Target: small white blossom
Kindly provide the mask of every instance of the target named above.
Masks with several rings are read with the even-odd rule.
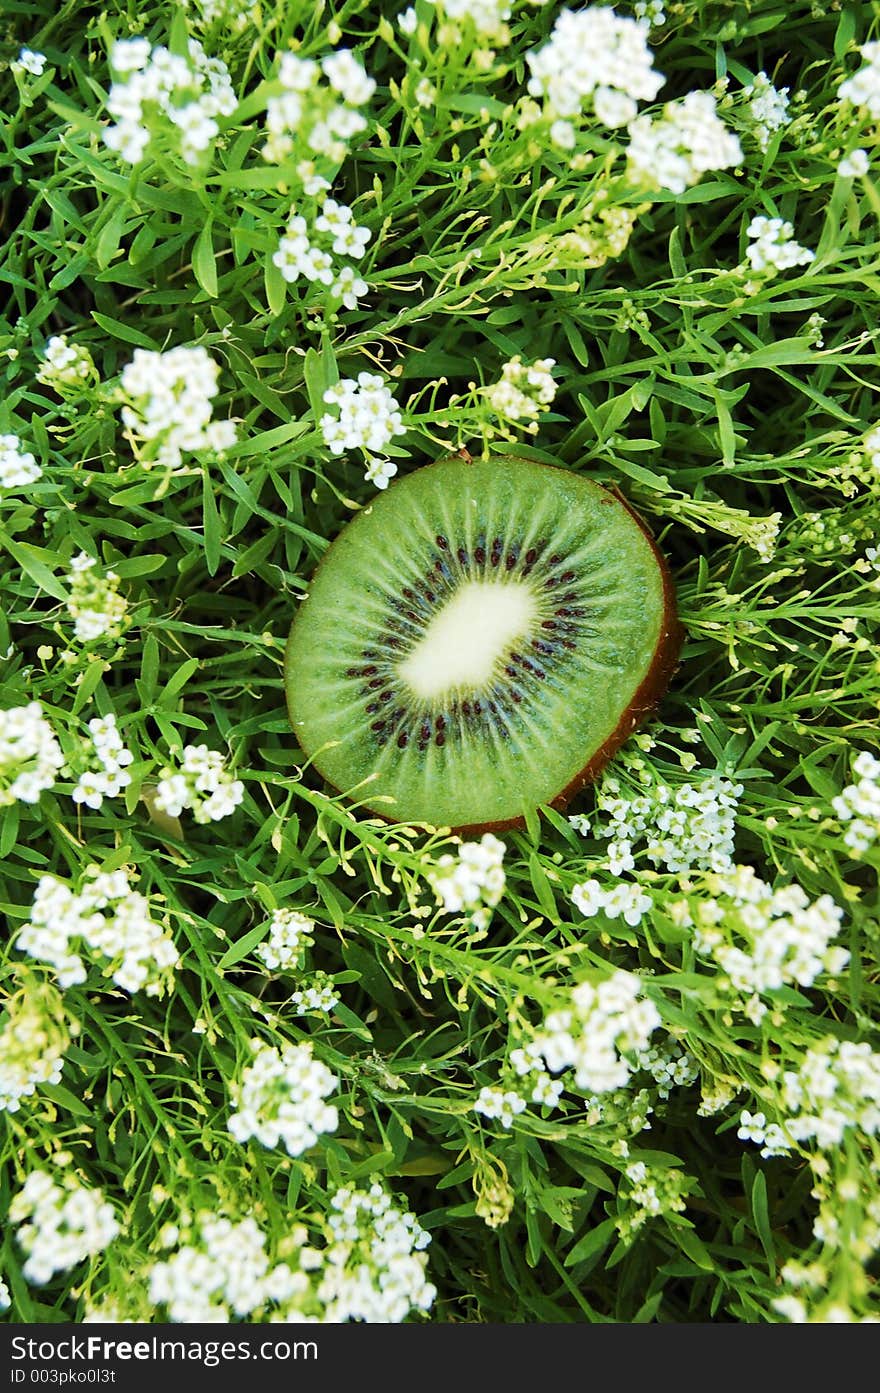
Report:
[[[500,380],[484,390],[486,398],[493,411],[501,418],[513,421],[535,421],[543,411],[547,410],[555,397],[557,387],[552,375],[555,360],[550,358],[536,360],[529,364],[523,362],[519,354],[504,365]]]
[[[639,1055],[648,1049],[652,1032],[660,1025],[660,1016],[653,1004],[642,996],[642,985],[638,977],[623,971],[616,971],[597,986],[585,981],[572,991],[569,1008],[553,1011],[546,1016],[541,1030],[535,1035],[535,1044],[549,1071],[555,1074],[572,1068],[574,1086],[588,1094],[601,1094],[624,1087],[633,1069],[624,1055]]]
[[[362,448],[370,452],[379,452],[397,435],[403,434],[405,429],[397,403],[380,375],[361,372],[356,379],[343,379],[324,393],[324,402],[337,408],[339,415],[329,414],[322,416],[319,423],[326,443],[334,455],[342,454],[344,450]]]
[[[313,944],[315,921],[297,911],[282,908],[275,911],[271,917],[269,935],[255,950],[267,968],[273,971],[293,969],[298,965],[305,949]]]
[[[98,572],[96,559],[83,552],[71,559],[69,577],[68,612],[74,620],[75,637],[84,643],[100,638],[116,639],[122,631],[128,607],[126,598],[118,593],[119,577],[114,571]]]
[[[837,173],[842,177],[850,178],[863,177],[868,174],[870,167],[870,162],[866,151],[862,148],[854,148],[837,164]]]
[[[228,1129],[238,1141],[244,1142],[253,1137],[266,1147],[284,1146],[290,1156],[298,1156],[315,1144],[321,1134],[335,1131],[338,1120],[337,1109],[323,1101],[337,1088],[338,1080],[322,1062],[314,1057],[310,1043],[286,1046],[281,1051],[253,1040],[253,1058],[244,1070],[240,1082],[233,1086],[234,1109],[228,1119]]]
[[[649,116],[639,116],[628,125],[630,143],[627,150],[629,177],[636,183],[681,193],[698,182],[702,174],[738,165],[744,158],[738,138],[724,126],[717,114],[715,98],[709,92],[693,91],[681,100],[667,103],[660,118],[653,121]]]
[[[791,117],[788,113],[789,103],[789,88],[777,89],[762,70],[755,77],[752,83],[744,88],[743,96],[748,99],[748,113],[753,125],[755,136],[761,150],[766,152],[773,136],[791,122]]]
[[[89,380],[98,377],[91,353],[83,346],[70,343],[65,335],[55,335],[47,340],[42,361],[37,373],[37,380],[52,387],[62,395],[71,395],[80,391]]]
[[[115,41],[110,53],[110,65],[115,77],[105,102],[114,122],[104,129],[103,142],[129,164],[141,162],[154,138],[172,136],[185,163],[198,164],[219,132],[218,116],[230,117],[238,106],[228,68],[220,59],[209,57],[198,40],[189,39],[185,58],[160,45],[153,47],[143,38]]]
[[[141,989],[150,997],[163,993],[180,958],[170,936],[152,917],[148,898],[131,888],[128,873],[122,869],[108,874],[91,865],[85,870],[77,891],[54,875],[42,875],[37,885],[29,921],[18,931],[16,947],[37,960],[51,965],[62,989],[86,981],[89,962],[102,963],[108,976],[129,994]]]
[[[814,252],[802,246],[793,239],[793,224],[778,218],[768,218],[764,216],[758,216],[752,219],[747,229],[750,244],[747,249],[747,257],[752,270],[757,272],[785,270],[800,265],[808,265],[814,258]]]
[[[57,994],[49,987],[28,983],[15,997],[6,1002],[6,1020],[0,1032],[0,1111],[19,1112],[22,1099],[32,1096],[40,1085],[61,1083],[65,1049],[70,1041],[57,1004]]]
[[[530,96],[544,99],[544,115],[551,123],[551,139],[569,149],[575,133],[570,121],[579,119],[584,108],[590,104],[598,121],[614,129],[634,120],[639,100],[653,101],[665,79],[653,69],[653,56],[647,44],[649,21],[618,16],[611,7],[592,5],[580,10],[563,9],[557,18],[549,41],[525,55],[531,74],[527,88]],[[567,128],[564,132],[555,124],[560,120]]]
[[[65,764],[64,756],[52,729],[38,702],[32,702],[24,706],[0,710],[0,807],[8,806],[17,801],[33,804],[39,801],[41,793],[53,786],[58,772]]]
[[[0,434],[0,489],[10,489],[19,488],[35,481],[41,477],[43,471],[32,453],[24,449],[18,436],[11,434]]]
[[[224,422],[221,437],[212,432],[213,399],[219,390],[219,366],[203,348],[178,347],[164,352],[137,349],[121,374],[120,389],[124,404],[121,412],[123,423],[141,457],[173,469],[181,465],[184,452],[196,452],[207,449],[225,449],[235,441],[234,422]]]
[[[880,119],[880,42],[873,41],[860,46],[859,51],[864,61],[858,71],[839,85],[838,98],[841,103],[847,103],[866,112],[873,121]]]
[[[222,755],[203,744],[185,746],[181,755],[180,769],[165,768],[156,788],[154,803],[157,808],[171,817],[178,817],[184,809],[190,809],[196,822],[203,825],[230,815],[244,798],[244,783],[236,779],[227,771]]]
[[[479,841],[466,842],[461,845],[457,856],[446,854],[440,857],[429,874],[428,879],[444,912],[451,913],[467,912],[474,926],[481,929],[488,925],[492,910],[499,902],[505,890],[505,876],[503,859],[506,848],[504,843],[490,833],[485,833]]]
[[[12,62],[10,66],[14,72],[26,72],[35,76],[40,76],[44,71],[47,61],[46,54],[23,47],[20,51],[17,59]]]
[[[26,1279],[33,1284],[45,1284],[56,1273],[73,1268],[88,1257],[102,1253],[119,1232],[119,1226],[112,1207],[98,1190],[90,1190],[69,1177],[58,1185],[47,1172],[38,1170],[31,1173],[9,1205],[9,1219],[17,1228],[16,1239],[26,1255],[23,1272]]]
[[[524,1111],[527,1105],[525,1099],[515,1092],[489,1087],[483,1087],[474,1105],[475,1111],[491,1119],[500,1121],[503,1127],[510,1128],[516,1115]]]

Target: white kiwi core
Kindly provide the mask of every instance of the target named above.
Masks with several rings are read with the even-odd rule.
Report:
[[[424,634],[398,668],[398,673],[417,697],[427,701],[444,699],[456,692],[471,692],[485,687],[497,665],[511,653],[515,645],[532,627],[539,606],[532,587],[521,583],[500,581],[469,581],[460,585],[446,605],[435,615]]]

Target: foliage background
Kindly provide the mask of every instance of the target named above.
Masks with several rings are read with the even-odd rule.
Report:
[[[876,745],[878,596],[870,567],[858,564],[877,527],[876,491],[847,470],[877,412],[877,191],[835,172],[850,141],[835,91],[877,26],[874,5],[673,3],[652,39],[666,99],[729,77],[726,122],[743,133],[744,165],[709,176],[683,194],[611,194],[640,212],[624,252],[588,269],[567,262],[553,243],[605,181],[612,139],[595,136],[583,169],[518,132],[503,112],[524,86],[524,53],[549,34],[556,7],[517,9],[508,48],[481,74],[464,47],[433,50],[422,66],[442,95],[429,111],[413,100],[405,41],[371,4],[260,4],[246,28],[201,25],[198,7],[2,1],[0,54],[11,60],[23,43],[48,54],[46,74],[25,84],[2,72],[1,427],[29,442],[45,472],[25,496],[5,497],[0,525],[2,705],[38,699],[60,732],[113,710],[136,758],[127,795],[94,812],[75,808],[63,781],[37,805],[2,810],[0,899],[9,927],[4,989],[15,990],[23,961],[13,942],[43,872],[72,875],[89,860],[136,866],[185,956],[174,993],[152,1002],[95,980],[65,993],[65,1012],[79,1027],[63,1076],[2,1124],[2,1205],[32,1167],[60,1154],[125,1215],[127,1240],[42,1289],[25,1283],[12,1227],[5,1225],[2,1261],[18,1320],[81,1319],[88,1301],[121,1289],[157,1249],[157,1234],[179,1207],[226,1206],[281,1233],[292,1216],[318,1213],[328,1183],[381,1176],[431,1232],[432,1321],[771,1321],[786,1259],[822,1260],[826,1291],[859,1318],[876,1310],[872,1262],[852,1255],[845,1235],[862,1221],[840,1198],[841,1241],[826,1246],[813,1235],[818,1170],[803,1155],[765,1160],[736,1134],[740,1108],[761,1106],[765,1060],[796,1061],[823,1032],[877,1042],[877,849],[854,861],[830,812],[854,751]],[[493,382],[512,355],[556,358],[559,393],[539,432],[516,449],[619,487],[647,518],[672,565],[687,636],[678,673],[650,730],[658,743],[641,757],[672,784],[685,778],[677,732],[700,723],[700,764],[743,783],[735,856],[772,883],[794,881],[843,905],[851,969],[830,986],[782,993],[774,1017],[758,1027],[736,1013],[663,906],[682,895],[675,877],[643,870],[661,906],[647,931],[577,915],[569,899],[575,883],[607,872],[606,847],[549,810],[506,838],[507,892],[481,942],[464,921],[435,913],[424,872],[449,836],[380,824],[329,793],[300,763],[282,700],[281,651],[295,606],[330,539],[373,492],[356,457],[330,458],[316,424],[325,386],[365,369],[382,371],[404,408],[407,433],[392,450],[402,473],[459,446],[504,450],[504,434],[471,384]],[[356,311],[325,318],[319,296],[287,292],[270,268],[291,195],[259,157],[259,126],[235,119],[204,174],[160,153],[132,173],[99,141],[109,39],[143,32],[160,43],[184,22],[228,62],[238,92],[253,88],[291,40],[319,54],[331,43],[355,47],[378,86],[370,121],[333,187],[374,233],[362,270],[373,291]],[[512,1024],[534,1022],[564,984],[607,964],[646,973],[665,1024],[697,1060],[699,1081],[654,1101],[650,1132],[619,1116],[598,1124],[575,1095],[554,1115],[531,1107],[507,1131],[472,1110],[479,1088],[496,1083]],[[238,445],[168,478],[137,464],[107,392],[68,404],[34,378],[47,336],[59,332],[89,347],[106,385],[136,349],[200,343],[223,365],[217,410],[240,421]],[[341,1080],[339,1130],[303,1159],[236,1143],[226,1129],[228,1090],[254,1033],[270,1041],[308,1038]],[[203,738],[227,754],[247,793],[235,815],[207,828],[152,817],[143,795],[174,744]],[[274,906],[298,907],[319,924],[313,966],[336,976],[345,1006],[323,1023],[290,1015],[283,982],[262,972],[252,953]],[[134,622],[118,645],[72,647],[63,572],[82,548],[119,573]],[[689,1177],[685,1211],[649,1221],[626,1243],[614,1224],[627,1207],[620,1139],[650,1165]],[[760,212],[790,219],[815,262],[746,289],[745,226]],[[793,124],[760,152],[736,94],[761,69],[796,94]],[[874,1138],[853,1135],[828,1161],[826,1198],[846,1176],[876,1193]],[[726,1079],[743,1091],[720,1115],[698,1116],[700,1095]],[[477,1202],[499,1184],[514,1201],[507,1223],[487,1226]],[[754,547],[773,512],[782,524],[772,562]]]

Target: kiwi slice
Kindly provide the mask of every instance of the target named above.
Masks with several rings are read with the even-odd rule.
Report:
[[[348,523],[326,553],[291,626],[285,657],[285,685],[290,718],[302,749],[329,782],[390,821],[423,822],[469,832],[522,825],[524,811],[545,803],[560,807],[597,772],[666,689],[681,640],[670,573],[646,529],[623,500],[575,472],[508,456],[473,461],[465,451],[404,476]]]

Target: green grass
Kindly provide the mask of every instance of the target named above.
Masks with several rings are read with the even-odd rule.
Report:
[[[0,902],[8,927],[0,971],[11,1040],[24,1001],[68,1044],[60,1083],[42,1083],[0,1122],[2,1213],[34,1170],[72,1176],[113,1204],[120,1232],[103,1250],[38,1282],[26,1279],[19,1227],[4,1221],[2,1271],[17,1321],[76,1321],[109,1300],[140,1320],[169,1318],[150,1295],[148,1269],[167,1254],[168,1228],[206,1209],[259,1223],[274,1263],[288,1257],[297,1224],[322,1248],[334,1190],[379,1182],[430,1234],[431,1322],[763,1322],[786,1318],[773,1301],[797,1291],[811,1319],[878,1317],[873,1254],[880,1244],[877,1119],[857,1100],[838,1141],[805,1138],[774,1157],[738,1135],[742,1110],[785,1122],[784,1080],[824,1038],[877,1048],[880,841],[856,856],[832,800],[854,781],[852,758],[878,746],[880,574],[865,552],[877,545],[879,479],[861,445],[877,418],[878,193],[872,180],[836,173],[846,151],[877,148],[877,122],[837,97],[880,20],[875,4],[676,3],[649,38],[665,83],[655,104],[710,88],[744,158],[678,192],[641,186],[625,174],[626,135],[581,118],[574,157],[516,119],[529,74],[523,57],[548,37],[560,7],[516,4],[507,43],[408,39],[381,5],[263,2],[234,23],[201,24],[199,5],[0,1],[0,68],[25,45],[48,55],[43,76],[1,71],[0,422],[43,466],[37,482],[0,492],[0,708],[37,701],[74,764],[90,718],[114,713],[133,760],[129,787],[94,810],[71,800],[79,764],[38,798],[0,808]],[[285,710],[281,664],[288,627],[314,567],[346,521],[375,495],[360,450],[333,456],[319,429],[327,386],[378,371],[400,403],[406,429],[385,451],[402,474],[451,451],[517,452],[618,488],[646,519],[671,565],[686,636],[680,665],[659,710],[609,768],[623,791],[720,777],[739,784],[734,860],[777,889],[794,883],[839,905],[846,967],[767,989],[759,1020],[694,933],[713,897],[730,943],[752,953],[736,909],[705,867],[669,871],[636,845],[634,870],[612,873],[604,814],[589,789],[568,810],[591,818],[586,836],[551,808],[534,811],[523,831],[504,833],[506,887],[485,929],[437,904],[431,870],[457,843],[447,830],[384,824],[325,787],[298,750]],[[285,283],[271,260],[296,197],[294,167],[265,161],[263,113],[277,54],[294,44],[307,57],[350,46],[377,85],[332,191],[373,234],[357,270],[371,287],[355,310],[331,310],[321,283]],[[627,1085],[598,1101],[569,1074],[555,1108],[530,1103],[506,1128],[473,1108],[483,1087],[514,1087],[510,1057],[583,980],[602,982],[617,968],[637,974],[661,1021],[651,1043],[689,1058],[683,1082],[667,1091],[631,1054]],[[126,867],[181,956],[167,992],[122,991],[95,958],[85,982],[59,990],[52,968],[17,945],[41,875],[75,882],[87,866]],[[187,29],[228,65],[239,106],[200,165],[185,164],[167,134],[132,168],[102,142],[111,41],[140,34],[180,48]],[[122,427],[118,377],[136,350],[202,346],[221,367],[213,417],[238,421],[237,442],[224,454],[187,452],[179,470],[153,465]],[[306,1041],[337,1078],[338,1125],[300,1155],[230,1134],[231,1091],[257,1039],[278,1048]],[[177,746],[201,743],[221,752],[245,791],[234,814],[206,825],[156,809],[155,787]],[[70,560],[83,550],[116,575],[129,608],[118,636],[77,641],[66,602]],[[515,355],[555,359],[556,398],[532,432],[496,418],[483,391]],[[769,277],[748,271],[746,227],[758,215],[786,218],[814,260]],[[298,910],[317,926],[295,972],[268,971],[257,952],[276,908]],[[63,395],[37,379],[47,338],[57,333],[91,352],[97,376]],[[609,892],[621,877],[652,897],[640,925],[575,908],[573,887],[593,878]],[[790,122],[760,149],[742,90],[761,70],[791,92]],[[340,1005],[328,1015],[296,1016],[290,992],[317,972],[334,978]],[[655,1217],[642,1213],[627,1168],[644,1161],[661,1201]],[[785,1264],[817,1264],[814,1286],[794,1288]],[[603,206],[632,228],[612,249]],[[437,89],[429,106],[414,95],[421,77]],[[586,225],[590,251],[567,235]]]

